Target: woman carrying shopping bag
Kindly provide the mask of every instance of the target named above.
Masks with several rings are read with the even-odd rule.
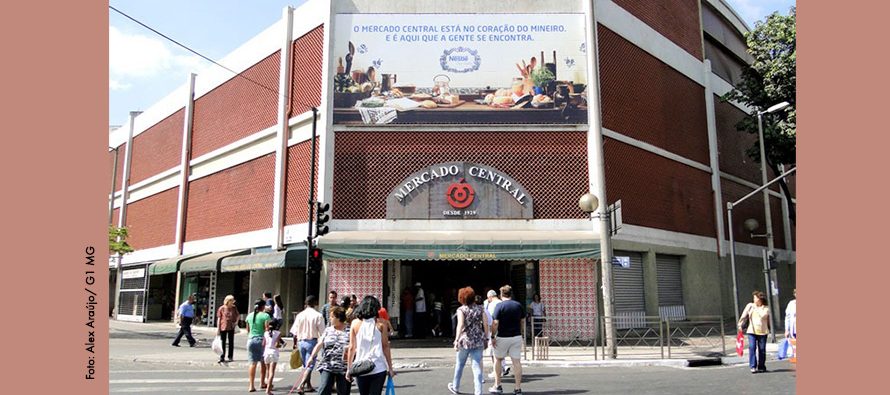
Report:
[[[744,331],[748,334],[749,350],[749,366],[751,369],[751,373],[766,372],[765,362],[766,354],[766,342],[770,329],[769,322],[770,320],[768,303],[766,297],[763,292],[759,291],[752,292],[753,302],[748,304],[744,310],[738,326],[740,331]],[[747,321],[747,330],[743,329]]]
[[[234,336],[238,321],[240,316],[235,305],[235,297],[232,295],[227,295],[222,306],[218,310],[217,314],[218,320],[218,335],[221,339],[222,351],[218,363],[225,363],[226,347],[228,352],[228,362],[233,362]]]
[[[470,287],[466,287],[459,290],[458,299],[462,306],[456,310],[457,324],[455,332],[454,348],[456,352],[456,363],[452,382],[447,384],[447,389],[453,394],[458,394],[462,373],[468,358],[472,359],[472,366],[474,377],[474,385],[475,395],[481,395],[483,388],[483,367],[482,356],[485,346],[488,342],[489,327],[483,307],[475,303],[475,291]]]

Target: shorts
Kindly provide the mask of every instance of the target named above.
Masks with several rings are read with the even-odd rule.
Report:
[[[279,361],[279,355],[278,351],[273,353],[268,353],[263,356],[263,359],[266,364],[274,363],[278,363]]]
[[[494,356],[499,359],[503,359],[509,356],[513,359],[520,359],[522,347],[522,336],[517,336],[513,337],[496,337],[496,345],[494,348]]]
[[[250,337],[247,342],[248,358],[248,362],[255,363],[259,362],[263,362],[264,347],[263,346],[263,337]]]

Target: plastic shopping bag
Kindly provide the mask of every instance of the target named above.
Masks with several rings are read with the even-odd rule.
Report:
[[[302,367],[303,365],[302,359],[300,353],[298,349],[294,349],[291,354],[290,361],[290,365],[291,369],[298,369]]]
[[[394,382],[392,377],[388,377],[385,394],[386,395],[394,395],[396,394],[395,389]]]
[[[220,336],[218,334],[214,339],[211,346],[212,351],[217,355],[222,355],[223,351],[222,341]]]
[[[790,340],[786,338],[781,341],[778,346],[777,359],[782,360],[792,357],[794,353]]]
[[[738,354],[738,356],[743,356],[744,354],[744,339],[745,335],[742,331],[738,331],[737,337],[736,340],[736,350]]]

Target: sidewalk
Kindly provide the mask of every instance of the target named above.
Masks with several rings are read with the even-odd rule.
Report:
[[[155,323],[134,323],[110,320],[110,341],[109,360],[116,361],[154,363],[200,366],[217,366],[218,356],[213,353],[210,346],[216,334],[216,327],[192,326],[192,333],[198,342],[196,347],[190,348],[184,338],[179,349],[170,345],[179,329],[171,322]],[[728,365],[747,363],[749,356],[736,357],[734,338],[727,345],[727,357],[712,357],[674,351],[671,359],[658,358],[660,351],[658,347],[619,348],[619,358],[614,360],[604,359],[601,353],[595,359],[593,347],[550,347],[548,360],[531,360],[532,355],[530,346],[523,360],[523,366],[556,367],[637,367],[644,366],[687,367],[691,364]],[[447,341],[443,340],[443,347],[429,348],[411,348],[399,343],[392,350],[393,363],[396,369],[418,369],[436,367],[451,367],[454,363],[454,349],[447,347]],[[247,334],[243,329],[235,337],[235,361],[224,365],[233,368],[247,368],[246,349]],[[293,342],[291,338],[286,338],[287,344],[281,351],[279,371],[289,370],[288,363]],[[767,343],[767,360],[774,360],[777,350],[777,344]]]

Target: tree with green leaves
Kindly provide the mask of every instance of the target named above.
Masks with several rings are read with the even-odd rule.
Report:
[[[110,224],[108,233],[109,241],[109,251],[113,254],[125,254],[135,251],[126,241],[128,235],[128,231],[126,227],[116,227]]]
[[[754,59],[752,64],[743,71],[741,80],[732,91],[723,96],[723,100],[732,100],[745,104],[753,109],[752,113],[740,121],[736,126],[739,131],[758,135],[757,113],[786,100],[791,105],[782,110],[763,115],[763,127],[766,162],[776,175],[780,174],[779,165],[796,165],[796,7],[791,7],[788,15],[782,15],[776,12],[768,16],[765,21],[756,21],[754,29],[745,35],[749,52]],[[792,223],[796,223],[796,212],[790,191],[785,181],[781,180],[779,184],[789,203],[789,215]],[[760,164],[759,140],[747,149],[747,155]]]

